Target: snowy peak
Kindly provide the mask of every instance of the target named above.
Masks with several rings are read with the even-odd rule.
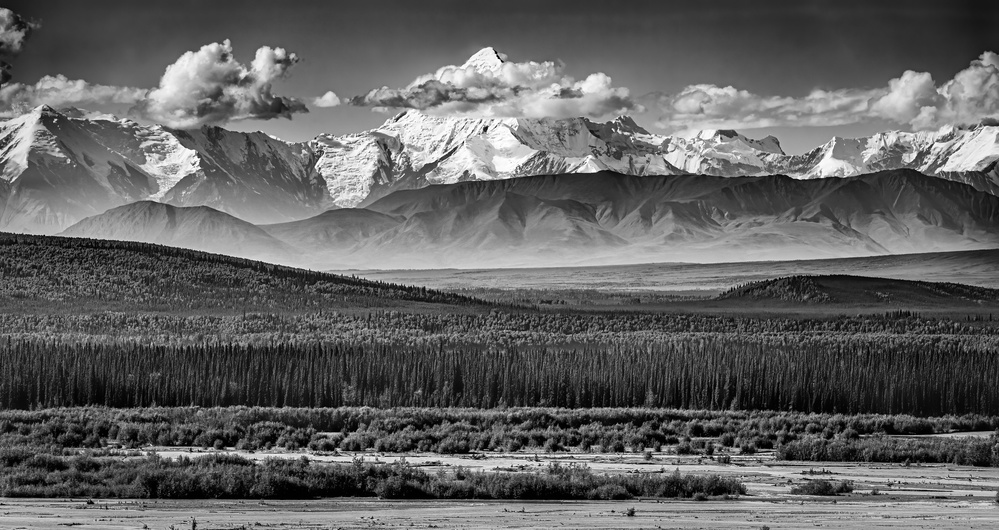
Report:
[[[777,138],[773,136],[768,136],[759,140],[751,139],[741,134],[734,130],[720,129],[717,130],[709,129],[700,131],[695,138],[708,142],[712,142],[718,144],[729,142],[740,142],[751,149],[765,153],[784,155]]]
[[[864,138],[848,139],[836,137],[825,144],[807,153],[782,160],[771,160],[770,170],[804,178],[846,177],[888,169],[906,168],[970,184],[979,189],[994,194],[999,194],[999,179],[994,173],[995,164],[999,157],[999,127],[987,126],[965,130],[947,126],[937,131],[924,131],[913,133],[897,131],[886,131]]]
[[[486,47],[472,55],[461,67],[463,69],[471,69],[477,72],[484,73],[489,72],[494,73],[499,71],[505,62],[506,56],[501,54],[491,47]]]

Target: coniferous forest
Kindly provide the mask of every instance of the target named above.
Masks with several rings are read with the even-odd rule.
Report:
[[[10,235],[0,237],[0,446],[0,494],[43,496],[315,496],[344,494],[454,498],[508,498],[513,490],[532,498],[623,498],[636,495],[683,496],[745,492],[739,483],[700,483],[698,477],[664,477],[610,483],[584,470],[553,470],[526,486],[514,476],[471,476],[459,481],[374,465],[337,469],[226,461],[227,485],[204,482],[205,467],[196,461],[123,464],[101,450],[155,446],[294,450],[465,453],[480,451],[612,452],[653,450],[710,456],[716,451],[774,451],[777,458],[824,461],[943,462],[999,466],[999,439],[901,441],[885,436],[997,429],[999,420],[999,311],[992,290],[923,284],[918,287],[956,298],[954,311],[886,304],[851,308],[806,305],[824,301],[819,282],[787,280],[735,289],[704,306],[683,299],[665,308],[630,307],[614,310],[516,300],[485,301],[472,296],[281,267],[228,257],[144,244]],[[45,487],[38,472],[68,473],[80,466],[88,484],[70,492]],[[738,293],[751,292],[758,310],[746,311]],[[95,459],[80,464],[81,450]],[[253,488],[263,480],[272,489]]]

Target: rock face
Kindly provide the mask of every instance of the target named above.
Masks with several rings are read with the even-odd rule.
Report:
[[[362,208],[334,209],[308,219],[257,227],[209,208],[177,208],[151,202],[131,204],[85,220],[65,231],[65,235],[145,241],[229,253],[318,269],[549,266],[659,262],[707,262],[866,256],[901,253],[999,248],[999,197],[953,182],[905,169],[853,177],[799,180],[783,176],[731,177],[688,175],[639,177],[607,172],[530,177],[439,185],[394,192]]]

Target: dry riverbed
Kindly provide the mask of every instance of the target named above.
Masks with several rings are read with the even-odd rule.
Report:
[[[538,454],[528,453],[464,455],[358,453],[308,454],[288,452],[240,452],[249,458],[302,458],[343,463],[362,457],[369,462],[405,462],[432,471],[462,466],[470,470],[497,471],[539,471],[554,462],[585,465],[599,473],[657,472],[709,473],[735,477],[746,484],[750,494],[737,499],[685,500],[576,501],[526,502],[504,501],[409,501],[366,499],[328,499],[309,501],[205,501],[0,499],[0,529],[113,528],[189,529],[194,518],[199,530],[214,528],[695,528],[999,528],[999,505],[994,502],[999,483],[999,469],[946,465],[910,465],[847,463],[775,462],[772,454],[734,455],[730,464],[722,464],[705,457],[653,454],[651,460],[640,454]],[[792,486],[820,479],[854,481],[855,492],[837,497],[803,497],[789,494]],[[214,450],[157,450],[161,456],[198,456]],[[635,508],[634,516],[625,515],[628,508]]]

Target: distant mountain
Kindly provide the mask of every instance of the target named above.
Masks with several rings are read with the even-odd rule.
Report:
[[[69,108],[59,111],[43,106],[0,124],[0,231],[56,233],[85,217],[138,200],[153,200],[179,206],[208,206],[254,223],[282,223],[308,218],[329,209],[366,206],[397,191],[470,181],[487,181],[542,175],[594,173],[604,171],[636,176],[698,174],[728,177],[779,174],[799,179],[852,176],[885,170],[905,168],[964,183],[994,195],[999,194],[999,126],[985,126],[964,130],[948,127],[936,132],[887,132],[860,139],[837,138],[803,155],[785,155],[775,137],[754,140],[732,130],[703,131],[689,138],[652,134],[625,116],[601,124],[584,118],[559,119],[434,117],[415,111],[402,112],[374,130],[346,135],[323,134],[306,143],[288,143],[261,133],[240,133],[213,126],[184,132]],[[464,66],[485,71],[502,67],[502,59],[488,48],[472,56]]]
[[[802,155],[787,157],[767,157],[765,172],[793,175],[798,178],[842,177],[900,168],[914,169],[922,173],[969,184],[977,189],[999,196],[999,171],[996,166],[999,159],[999,127],[985,126],[967,130],[960,130],[949,126],[935,132],[908,133],[895,131],[878,133],[866,138],[850,139],[836,137],[824,145]]]
[[[992,248],[999,248],[999,197],[975,190],[969,186],[923,175],[909,169],[839,179],[797,180],[780,176],[748,177],[675,176],[637,177],[610,173],[546,176],[436,186],[396,192],[361,209],[342,209],[301,221],[261,227],[268,233],[299,248],[315,268],[372,268],[538,266],[686,261],[711,262],[771,259],[807,259]]]
[[[260,133],[236,133],[212,126],[189,132],[143,126],[129,120],[105,116],[89,119],[71,111],[64,114],[43,106],[0,125],[0,201],[0,229],[9,231],[55,233],[83,218],[103,212],[109,208],[144,199],[156,200],[178,205],[208,205],[256,222],[276,222],[318,213],[332,205],[322,180],[310,173],[312,150],[303,144],[289,144]]]
[[[290,246],[276,239],[255,225],[208,207],[178,207],[150,201],[141,201],[111,209],[101,214],[83,219],[60,234],[65,236],[98,239],[152,243],[285,264],[301,261],[302,255]]]

